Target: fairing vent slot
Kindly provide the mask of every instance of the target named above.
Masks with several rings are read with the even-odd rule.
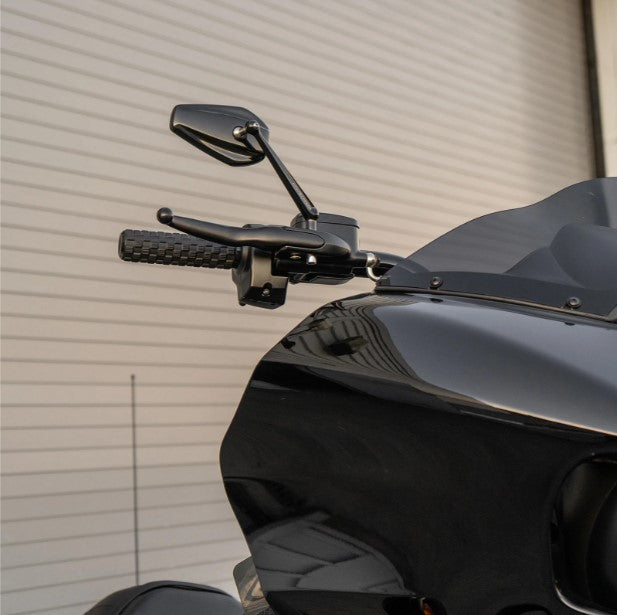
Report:
[[[564,482],[554,509],[553,522],[553,564],[556,583],[561,593],[574,604],[611,613],[617,613],[617,458],[604,459],[583,462],[571,472]]]

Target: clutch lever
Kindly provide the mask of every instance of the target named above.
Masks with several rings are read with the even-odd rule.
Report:
[[[305,229],[280,226],[262,225],[252,225],[244,227],[236,227],[218,224],[174,215],[170,208],[160,208],[157,213],[157,218],[159,222],[186,233],[200,238],[230,246],[247,246],[269,251],[296,250],[329,257],[347,259],[351,253],[351,248],[343,239],[331,233]]]

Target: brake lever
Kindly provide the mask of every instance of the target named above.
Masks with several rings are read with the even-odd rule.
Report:
[[[330,233],[298,228],[279,226],[265,226],[235,227],[224,225],[177,216],[168,208],[161,208],[157,213],[158,222],[197,237],[230,246],[248,246],[270,251],[277,251],[285,249],[321,254],[328,257],[347,258],[351,253],[351,247],[339,237]]]

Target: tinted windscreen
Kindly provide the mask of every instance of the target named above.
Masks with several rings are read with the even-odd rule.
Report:
[[[550,307],[572,307],[580,312],[615,319],[617,302],[617,178],[604,178],[587,181],[567,188],[534,205],[487,215],[464,224],[425,246],[397,265],[382,280],[379,288],[427,289],[438,284],[439,291],[517,300]]]

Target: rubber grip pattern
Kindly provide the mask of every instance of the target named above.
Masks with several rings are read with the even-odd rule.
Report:
[[[150,231],[126,229],[120,234],[118,249],[120,258],[125,261],[157,264],[229,269],[236,267],[240,261],[242,248],[222,245],[181,233],[154,232]]]

